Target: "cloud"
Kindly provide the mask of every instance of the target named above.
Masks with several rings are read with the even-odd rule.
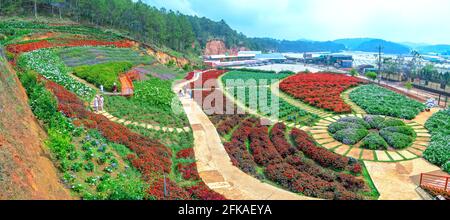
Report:
[[[271,37],[294,40],[303,38],[317,40],[331,40],[339,38],[356,37],[375,37],[395,41],[410,41],[434,43],[450,43],[450,29],[448,25],[450,21],[450,1],[445,0],[319,0],[193,0],[144,0],[154,6],[177,10],[183,13],[207,17],[217,21],[223,19],[233,28],[249,36],[266,37]]]

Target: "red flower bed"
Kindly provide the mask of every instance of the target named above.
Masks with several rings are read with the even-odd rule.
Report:
[[[185,80],[192,80],[195,74],[195,72],[189,72],[185,78]]]
[[[265,166],[272,163],[280,163],[282,160],[282,158],[273,144],[270,140],[268,132],[268,126],[258,126],[253,128],[250,132],[249,138],[250,142],[250,147],[252,151],[255,162],[260,165]]]
[[[199,180],[200,178],[196,168],[196,164],[195,163],[185,164],[179,163],[177,166],[178,170],[182,175],[183,179],[190,180]]]
[[[150,186],[148,190],[149,197],[159,199],[187,199],[198,196],[190,193],[178,186],[174,183],[166,179],[169,193],[170,192],[169,196],[164,196],[162,183],[164,173],[170,173],[172,164],[171,157],[172,153],[171,150],[157,141],[145,137],[131,131],[126,127],[110,121],[104,116],[95,114],[87,110],[83,102],[74,94],[68,91],[63,87],[51,81],[46,81],[46,86],[56,97],[58,101],[59,110],[69,117],[74,118],[78,118],[80,122],[83,122],[86,127],[99,130],[102,135],[110,141],[121,144],[126,146],[136,153],[136,155],[129,155],[128,158],[133,166],[140,171],[144,180],[148,182]],[[192,191],[192,193],[211,194],[211,198],[225,198],[208,189],[202,188],[203,190]],[[197,175],[195,163],[189,166],[190,175]]]
[[[357,199],[361,199],[358,195],[345,189],[345,188],[336,183],[325,181],[321,179],[308,174],[309,173],[301,172],[299,171],[292,166],[286,163],[278,163],[276,164],[271,164],[267,166],[266,173],[269,179],[278,183],[294,192],[300,192],[308,196],[319,197],[319,198],[330,199],[346,200]]]
[[[68,47],[89,46],[113,46],[121,48],[126,48],[134,46],[130,41],[120,41],[112,42],[92,40],[68,40],[67,42],[61,43],[50,42],[46,40],[41,41],[22,44],[12,44],[7,46],[6,48],[9,52],[17,54],[21,53],[28,52],[40,49],[58,47]]]
[[[352,175],[342,173],[332,170],[338,168],[359,169],[360,165],[347,166],[349,159],[332,153],[322,148],[315,146],[313,140],[305,133],[301,131],[294,131],[292,136],[296,139],[296,143],[303,145],[311,145],[321,154],[314,154],[309,151],[303,152],[301,147],[295,148],[287,141],[285,133],[286,127],[284,124],[280,123],[274,125],[269,135],[268,127],[261,125],[259,120],[255,118],[248,118],[242,121],[233,133],[230,141],[224,144],[225,148],[230,156],[233,164],[245,172],[258,178],[265,178],[256,172],[257,164],[265,167],[264,173],[267,178],[294,192],[300,192],[308,196],[311,196],[328,199],[363,199],[356,192],[367,189],[364,181]],[[213,116],[213,121],[220,125],[228,122],[227,118],[223,118],[223,116]],[[236,116],[229,116],[229,120],[233,119],[236,120]],[[319,160],[318,155],[325,158]],[[228,128],[232,126],[223,125]],[[304,154],[312,159],[306,158]],[[229,134],[226,131],[221,133]],[[329,165],[323,167],[322,164]],[[330,167],[330,170],[324,167]]]
[[[286,128],[285,124],[281,123],[276,123],[273,127],[271,131],[271,140],[273,144],[277,150],[280,155],[284,158],[291,152],[292,153],[293,152],[291,146],[287,141],[285,135]]]
[[[187,159],[191,158],[191,159],[195,158],[195,154],[193,148],[189,148],[181,150],[177,153],[177,157],[178,159],[183,158]]]
[[[351,107],[344,102],[340,97],[341,93],[349,88],[357,85],[362,82],[362,81],[354,77],[347,76],[342,74],[322,73],[312,74],[305,74],[301,73],[287,78],[280,83],[280,89],[285,92],[311,105],[338,113],[351,113]]]
[[[216,88],[218,87],[217,82],[213,83],[211,86],[211,84],[205,85],[206,82],[212,82],[208,80],[212,80],[217,79],[227,71],[225,70],[210,70],[212,71],[203,72],[205,73],[201,74],[200,78],[194,82],[193,81],[190,85],[190,88],[200,88],[207,89]]]
[[[295,142],[297,149],[301,151],[306,155],[324,167],[330,167],[335,169],[339,169],[341,170],[346,168],[349,163],[349,158],[336,154],[327,150],[327,149],[316,146],[314,142],[310,136],[305,132],[301,130],[295,128],[291,131],[291,135]]]

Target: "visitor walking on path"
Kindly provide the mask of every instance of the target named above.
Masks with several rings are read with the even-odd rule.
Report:
[[[93,102],[94,111],[97,112],[98,112],[99,103],[99,99],[98,95],[96,95]]]
[[[113,88],[113,93],[116,94],[117,94],[117,85],[114,81]]]
[[[99,96],[99,101],[98,99],[99,104],[98,102],[99,107],[99,111],[103,111],[104,107],[104,97],[100,95]]]
[[[103,85],[100,85],[100,90],[102,94],[104,93],[104,89]]]

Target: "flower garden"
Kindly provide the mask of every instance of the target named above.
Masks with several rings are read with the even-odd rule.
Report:
[[[230,157],[233,164],[245,172],[263,181],[272,183],[296,193],[312,197],[343,200],[352,199],[375,199],[378,195],[369,185],[368,181],[362,173],[364,168],[360,162],[338,155],[318,146],[312,138],[305,132],[296,128],[289,130],[282,122],[270,127],[261,125],[259,119],[246,115],[237,115],[225,117],[221,115],[210,116],[224,140],[224,146]]]
[[[368,115],[363,118],[353,117],[348,117],[342,118],[335,122],[329,125],[328,130],[332,135],[334,139],[335,139],[346,145],[357,145],[362,148],[373,150],[387,150],[388,148],[399,149],[403,149],[409,147],[415,139],[416,134],[412,128],[408,126],[401,120],[379,116]]]
[[[222,78],[222,82],[226,87],[226,91],[230,94],[234,94],[235,98],[246,106],[256,110],[262,115],[270,117],[276,116],[280,119],[289,123],[295,123],[293,125],[310,126],[317,122],[319,118],[318,116],[292,105],[280,98],[274,103],[278,105],[278,115],[274,115],[272,111],[274,107],[271,99],[278,98],[271,91],[269,87],[272,83],[287,77],[292,74],[279,74],[251,71],[253,72],[239,71],[232,71],[226,73]],[[242,80],[243,85],[226,86],[227,81],[235,81],[237,80]],[[253,87],[252,84],[254,84],[258,87]]]
[[[375,85],[365,85],[362,80],[342,74],[328,73],[300,73],[245,70],[213,70],[205,72],[200,80],[188,84],[193,88],[195,101],[202,105],[207,95],[215,93],[224,98],[223,105],[215,100],[211,108],[233,107],[234,112],[229,115],[218,114],[210,109],[203,109],[216,128],[232,164],[254,178],[299,195],[324,199],[349,200],[376,199],[380,196],[363,161],[392,162],[415,159],[421,156],[450,173],[450,110],[440,111],[429,119],[424,127],[409,121],[425,110],[424,105],[395,92]],[[129,72],[135,76],[133,97],[105,96],[105,110],[119,119],[171,127],[186,127],[190,125],[185,113],[176,114],[171,107],[176,106],[182,109],[181,103],[172,90],[173,81],[182,77],[187,72],[170,65],[156,64],[153,56],[143,55],[145,51],[134,48],[133,44],[117,36],[89,29],[9,23],[0,23],[0,27],[12,30],[23,30],[17,35],[23,37],[41,27],[68,33],[65,38],[56,37],[45,40],[20,42],[20,38],[7,33],[9,60],[13,63],[17,61],[16,69],[29,98],[30,107],[48,133],[46,144],[59,171],[61,180],[78,197],[83,199],[132,200],[155,199],[204,199],[220,200],[226,198],[211,189],[203,182],[197,169],[194,147],[194,135],[190,132],[174,134],[160,130],[153,130],[131,124],[122,125],[114,122],[110,118],[91,112],[87,104],[97,91],[91,87],[102,85],[110,92],[114,82],[120,86],[117,76]],[[272,80],[282,80],[279,86],[283,92],[316,109],[325,109],[330,116],[318,115],[295,105],[274,94],[271,89]],[[262,124],[261,117],[272,117],[272,101],[276,97],[279,101],[279,121],[271,125]],[[349,95],[351,100],[369,114],[356,114],[340,95],[351,87],[355,89]],[[235,113],[238,107],[237,101],[257,113],[253,115]],[[227,86],[227,80],[255,80],[253,85],[248,84]],[[195,76],[192,71],[184,79],[191,80]],[[379,158],[380,152],[385,153],[389,160]],[[389,151],[400,152],[395,159]],[[213,80],[213,85],[204,86],[207,80]],[[76,33],[83,36],[79,39],[73,39]],[[145,78],[136,77],[144,74]]]
[[[326,73],[311,74],[309,73],[302,73],[287,78],[280,83],[280,89],[284,92],[310,105],[337,113],[351,113],[352,111],[351,107],[342,100],[340,96],[342,92],[352,87],[359,85],[362,81],[357,78],[348,76],[342,74]]]

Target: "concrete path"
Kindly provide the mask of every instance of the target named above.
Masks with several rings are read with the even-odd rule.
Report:
[[[240,170],[232,164],[228,154],[225,149],[217,132],[215,127],[201,108],[194,100],[184,97],[180,99],[182,103],[193,130],[194,140],[194,149],[197,162],[197,168],[200,176],[205,183],[213,190],[223,195],[228,199],[237,200],[309,200],[314,198],[307,197],[298,195],[293,193],[262,182]],[[197,79],[180,83],[174,86],[173,90],[178,91],[185,85]]]
[[[420,200],[422,199],[416,191],[419,183],[418,179],[419,179],[421,173],[437,172],[441,171],[439,167],[435,166],[423,159],[419,158],[414,160],[392,163],[384,163],[363,161],[364,162],[373,181],[380,194],[379,200]]]

